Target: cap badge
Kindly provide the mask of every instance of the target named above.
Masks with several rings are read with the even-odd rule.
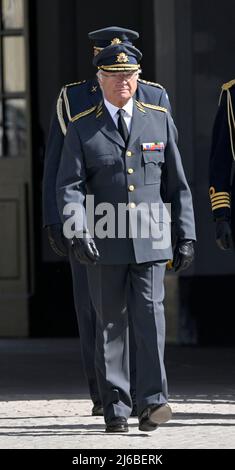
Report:
[[[123,53],[119,53],[117,56],[117,58],[116,62],[121,63],[125,63],[129,61],[128,57],[126,53],[122,52]]]
[[[112,38],[111,45],[117,45],[122,43],[122,41],[118,38],[114,38],[113,40]]]

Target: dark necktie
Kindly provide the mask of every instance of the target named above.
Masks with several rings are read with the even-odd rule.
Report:
[[[126,123],[124,119],[124,116],[125,110],[121,109],[119,109],[118,114],[119,115],[118,120],[118,128],[119,132],[121,135],[125,143],[126,145],[129,137],[129,134],[128,129]]]

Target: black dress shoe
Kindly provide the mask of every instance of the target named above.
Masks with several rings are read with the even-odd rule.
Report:
[[[93,407],[92,410],[92,416],[103,416],[103,408],[101,403],[99,402],[95,402]]]
[[[139,418],[139,430],[144,431],[150,432],[155,430],[156,428],[157,430],[158,425],[166,422],[171,419],[172,415],[171,407],[167,404],[163,404],[161,405],[149,405],[141,414]]]
[[[112,433],[117,432],[128,432],[129,430],[127,420],[125,417],[115,417],[107,423],[106,424],[106,432]]]

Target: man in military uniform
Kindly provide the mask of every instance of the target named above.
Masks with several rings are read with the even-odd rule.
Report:
[[[233,164],[235,157],[235,80],[231,80],[230,82],[223,84],[219,104],[218,111],[215,120],[213,129],[210,159],[210,190],[209,190],[212,209],[215,222],[216,234],[216,242],[220,249],[225,250],[232,248],[235,240],[235,182],[233,168]]]
[[[46,152],[43,183],[43,210],[44,226],[47,230],[50,244],[55,253],[60,256],[65,256],[68,250],[64,238],[56,200],[55,182],[60,161],[62,148],[69,121],[79,113],[99,103],[102,97],[101,89],[96,77],[92,79],[66,85],[62,89],[58,98],[56,108],[52,117]],[[69,249],[69,258],[72,274],[75,306],[79,325],[80,339],[84,367],[88,380],[90,395],[94,404],[92,414],[97,415],[102,413],[94,365],[95,331],[95,314],[90,299],[85,268],[74,257]],[[138,32],[118,27],[110,27],[95,31],[89,33],[89,38],[95,42],[94,55],[101,51],[112,43],[115,44],[119,43],[132,45],[132,41],[136,40],[139,36]],[[166,91],[161,85],[139,79],[136,94],[138,100],[166,107],[170,111],[170,105]],[[132,333],[130,337],[131,345],[131,375],[133,404],[135,405],[135,341]],[[133,415],[136,415],[136,407],[133,405]]]
[[[137,403],[139,419],[139,430],[152,431],[171,418],[171,410],[168,404],[167,382],[164,364],[165,325],[163,304],[164,290],[163,285],[166,261],[172,257],[169,217],[164,216],[164,205],[161,195],[161,182],[164,183],[164,199],[172,205],[172,219],[176,227],[177,241],[172,264],[189,266],[193,258],[193,243],[195,232],[191,194],[184,173],[180,156],[175,142],[176,134],[174,123],[166,108],[151,104],[134,98],[138,84],[139,64],[142,54],[132,45],[117,44],[108,46],[95,57],[93,62],[98,68],[98,78],[103,94],[101,102],[74,117],[68,127],[57,178],[57,199],[65,235],[71,238],[69,210],[72,208],[75,230],[72,234],[73,250],[77,259],[86,264],[92,301],[97,314],[96,355],[96,369],[107,432],[128,432],[127,420],[132,408],[129,378],[128,329],[127,303],[135,332],[137,352]],[[90,209],[84,206],[93,194],[96,219],[94,235],[89,232],[92,225]],[[107,231],[105,236],[99,232],[102,220],[96,215],[100,213],[101,204],[109,214],[106,220]],[[127,231],[123,236],[124,217],[120,218],[119,209],[124,205],[127,209]],[[151,224],[155,229],[143,236],[142,228],[147,229]]]

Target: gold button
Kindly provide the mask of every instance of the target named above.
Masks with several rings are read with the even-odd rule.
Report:
[[[133,192],[135,188],[134,185],[129,185],[129,191]]]
[[[131,157],[132,156],[132,152],[131,151],[127,151],[126,154],[127,157]]]
[[[132,209],[136,208],[136,204],[132,202],[132,203],[129,204],[129,207]]]
[[[134,170],[131,168],[128,169],[128,174],[133,174]]]

